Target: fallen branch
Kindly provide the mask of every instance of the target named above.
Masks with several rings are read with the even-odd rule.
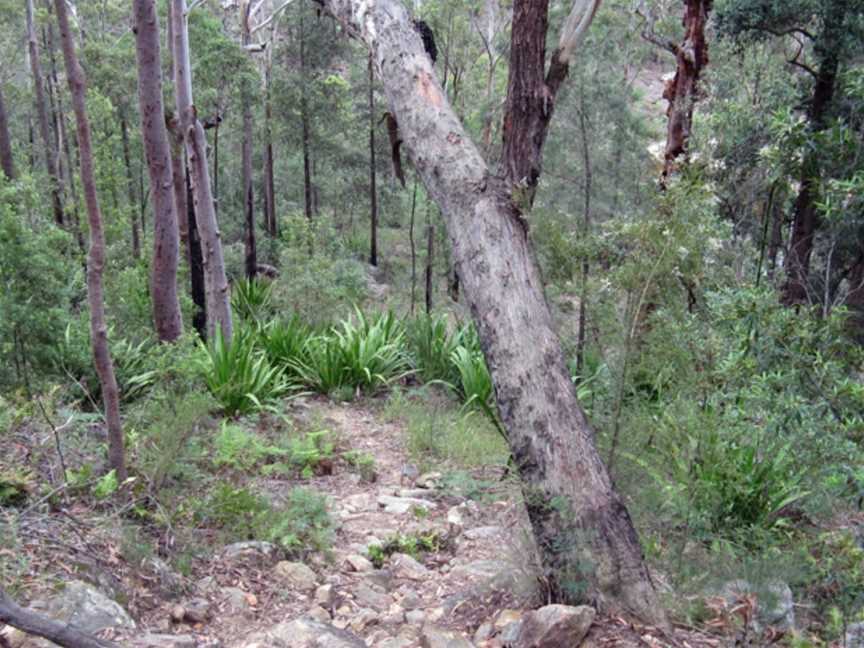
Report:
[[[4,590],[0,587],[0,621],[26,633],[47,639],[60,646],[67,648],[120,648],[117,644],[96,638],[77,629],[73,626],[56,621],[19,606],[8,595]]]

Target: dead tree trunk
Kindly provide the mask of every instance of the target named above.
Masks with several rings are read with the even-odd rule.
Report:
[[[522,481],[524,497],[552,595],[559,600],[574,600],[571,584],[587,585],[594,600],[608,610],[626,611],[649,622],[667,625],[649,576],[630,517],[594,445],[594,433],[580,407],[552,321],[524,219],[507,182],[493,176],[448,103],[404,7],[396,0],[378,0],[373,6],[359,0],[322,0],[325,7],[353,34],[363,39],[372,49],[392,112],[397,118],[407,150],[430,195],[442,209],[454,257],[494,384],[498,407]],[[567,66],[574,29],[562,30],[562,45],[553,57],[553,66]],[[528,137],[533,131],[522,132],[513,116],[505,127],[509,137]],[[514,41],[513,49],[543,50],[530,42]],[[522,173],[520,165],[511,177],[539,178],[539,171]],[[567,70],[559,70],[551,78],[563,79]],[[510,150],[532,150],[525,145],[512,145]],[[514,26],[514,32],[527,38],[526,30]],[[545,32],[534,31],[533,39],[545,38]],[[516,15],[522,13],[524,2],[517,2]],[[534,20],[535,28],[547,21]],[[510,156],[508,166],[518,163]],[[533,99],[536,91],[524,95]]]
[[[8,126],[8,119],[1,87],[0,88],[0,167],[7,179],[11,181],[16,179],[17,175],[12,151],[11,138]]]
[[[713,0],[684,0],[685,6],[683,20],[685,35],[683,43],[679,45],[668,43],[667,47],[676,57],[676,71],[674,77],[665,86],[663,96],[668,102],[667,115],[667,137],[664,155],[664,164],[661,180],[661,186],[665,186],[669,176],[674,170],[676,160],[685,153],[692,129],[693,113],[694,106],[699,97],[698,85],[703,69],[708,63],[708,47],[705,35],[705,30]]]
[[[76,56],[73,38],[69,25],[65,0],[55,0],[54,5],[58,22],[67,78],[76,119],[82,182],[90,232],[90,246],[87,267],[87,289],[90,312],[91,340],[95,366],[101,383],[108,434],[108,447],[109,463],[121,484],[127,477],[125,462],[124,441],[119,408],[119,393],[108,345],[107,326],[105,316],[102,278],[105,260],[105,247],[101,213],[96,192],[91,142],[90,128],[86,112],[86,88],[84,75]]]
[[[212,339],[218,326],[226,342],[231,341],[233,329],[228,281],[226,275],[221,240],[215,213],[206,154],[206,141],[203,127],[198,119],[192,98],[191,67],[188,40],[186,0],[171,0],[171,13],[173,44],[173,60],[177,111],[187,154],[187,162],[192,184],[197,229],[201,239],[206,291],[208,339]]]
[[[245,225],[244,249],[245,253],[245,271],[247,279],[254,279],[258,269],[254,214],[254,203],[252,169],[253,126],[251,109],[253,98],[251,86],[248,77],[243,75],[241,91],[243,130],[241,160],[242,168],[242,184]],[[251,42],[250,19],[249,12],[252,4],[248,2],[242,5],[241,25],[242,39],[242,44],[245,49]]]
[[[25,0],[29,55],[31,70],[34,82],[34,91],[39,129],[45,151],[46,168],[51,182],[51,190],[53,210],[55,222],[62,226],[65,222],[62,200],[62,188],[59,174],[58,157],[50,132],[38,42],[35,27],[33,0]]]
[[[155,329],[160,341],[169,342],[176,340],[182,333],[182,320],[177,289],[177,272],[179,260],[179,235],[177,214],[173,191],[174,184],[169,141],[165,124],[162,92],[159,26],[154,0],[133,0],[133,11],[138,77],[138,93],[142,135],[150,182],[150,190],[154,213],[154,244],[151,277],[151,294]],[[131,194],[132,179],[128,158],[128,136],[123,119],[124,149]]]
[[[373,61],[370,54],[368,66],[368,99],[369,121],[369,165],[370,183],[369,187],[370,209],[370,254],[369,263],[373,266],[378,266],[377,248],[378,211],[376,167],[375,121],[374,92],[374,68]]]

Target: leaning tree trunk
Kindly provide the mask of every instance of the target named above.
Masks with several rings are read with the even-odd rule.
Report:
[[[241,151],[243,201],[246,230],[244,240],[245,262],[245,271],[247,279],[254,279],[258,270],[255,230],[252,167],[253,125],[251,108],[253,99],[253,95],[248,76],[244,75],[241,81],[241,99],[243,106],[242,118],[243,122],[242,153]],[[249,12],[252,4],[248,1],[243,7],[243,15],[241,16],[242,42],[244,49],[251,43],[250,20]]]
[[[57,150],[51,137],[47,110],[38,43],[35,27],[33,0],[25,0],[30,65],[34,83],[34,91],[39,129],[45,151],[46,168],[51,182],[51,188],[52,202],[55,222],[59,225],[64,225],[64,216],[62,200],[62,193]]]
[[[226,275],[221,240],[215,213],[206,155],[206,140],[203,127],[198,119],[192,98],[191,67],[188,40],[186,0],[171,0],[171,13],[173,44],[173,60],[177,111],[187,153],[187,162],[192,184],[197,229],[201,239],[206,291],[207,329],[208,337],[212,340],[218,325],[226,342],[231,341],[233,330],[228,282]]]
[[[661,178],[661,186],[665,187],[668,178],[673,171],[677,159],[685,153],[692,129],[694,103],[698,100],[698,85],[703,69],[708,63],[708,47],[705,35],[705,31],[713,0],[684,0],[685,6],[683,20],[685,35],[683,43],[679,45],[669,44],[669,48],[676,57],[676,71],[674,77],[665,86],[663,96],[668,102],[667,115],[667,137],[664,155],[664,165]]]
[[[65,0],[55,0],[54,5],[58,22],[67,78],[76,119],[82,181],[90,231],[90,246],[87,267],[87,288],[90,311],[91,341],[95,366],[101,383],[108,434],[108,447],[109,463],[121,484],[127,477],[125,462],[124,441],[119,408],[119,393],[109,349],[105,314],[102,276],[105,262],[105,246],[101,214],[96,191],[93,163],[90,128],[86,112],[86,88],[84,75],[76,56],[72,33],[69,25]]]
[[[133,11],[138,77],[138,90],[142,135],[150,182],[150,190],[154,212],[154,244],[151,277],[151,293],[155,329],[160,341],[169,342],[176,340],[182,333],[182,321],[177,288],[177,272],[179,260],[179,233],[174,191],[171,152],[166,125],[162,91],[159,25],[154,0],[133,0]],[[124,126],[124,155],[128,156],[128,138]],[[131,188],[131,171],[129,175]]]
[[[372,49],[385,92],[411,158],[428,191],[441,208],[456,263],[493,380],[500,414],[521,478],[525,501],[552,594],[558,600],[574,600],[573,586],[588,586],[596,601],[606,609],[626,611],[650,622],[667,624],[648,573],[631,519],[594,446],[594,433],[580,407],[552,321],[522,213],[514,201],[508,183],[493,176],[446,99],[406,11],[397,0],[379,0],[371,5],[360,0],[321,0],[326,8],[352,33],[363,39]],[[553,65],[568,66],[571,30],[565,28],[562,45],[553,56]],[[512,138],[530,135],[514,128],[515,120],[504,126]],[[538,51],[530,42],[514,41],[512,51],[524,47]],[[535,20],[536,28],[545,27],[545,20]],[[519,15],[523,2],[518,2],[514,14]],[[558,69],[552,79],[567,74]],[[531,36],[545,39],[545,31]],[[514,176],[532,178],[531,172]],[[515,145],[512,150],[530,150]]]
[[[11,138],[8,126],[8,120],[1,86],[0,89],[0,167],[9,181],[13,180],[17,177],[12,150],[11,142]]]

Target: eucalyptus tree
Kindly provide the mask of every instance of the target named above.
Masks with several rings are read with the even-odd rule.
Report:
[[[154,230],[153,255],[150,287],[155,328],[160,341],[174,341],[182,334],[182,321],[177,289],[177,274],[179,259],[179,234],[177,213],[173,193],[174,184],[170,148],[164,115],[158,18],[154,0],[133,0],[133,29],[135,37],[138,78],[138,94],[142,133],[150,183],[150,189],[154,210]]]
[[[526,506],[539,547],[551,596],[559,600],[579,599],[572,586],[586,583],[593,599],[606,609],[623,611],[664,626],[667,622],[647,570],[632,522],[597,452],[593,432],[579,404],[550,315],[528,235],[531,199],[540,176],[540,156],[557,94],[569,70],[571,59],[596,10],[596,2],[575,2],[547,67],[545,48],[548,23],[548,0],[518,0],[514,6],[511,67],[505,121],[503,178],[490,169],[456,117],[404,6],[396,0],[380,0],[372,4],[357,0],[320,0],[320,4],[351,34],[370,47],[391,110],[399,124],[404,144],[427,190],[440,207],[445,220],[454,257],[494,383],[497,404],[520,476]]]
[[[8,180],[14,180],[17,175],[13,158],[11,137],[9,129],[7,112],[2,91],[2,87],[0,87],[0,168],[4,173]]]
[[[105,262],[105,245],[102,216],[96,191],[96,183],[94,175],[90,127],[86,109],[86,83],[84,74],[77,57],[72,33],[70,28],[65,0],[55,0],[54,5],[58,23],[67,79],[77,126],[77,136],[81,168],[81,175],[90,233],[90,243],[87,264],[87,290],[90,315],[91,342],[95,366],[101,384],[108,435],[108,453],[109,463],[119,482],[125,481],[127,474],[125,462],[124,439],[119,410],[119,392],[108,344],[108,330],[105,314],[103,283],[103,273]]]

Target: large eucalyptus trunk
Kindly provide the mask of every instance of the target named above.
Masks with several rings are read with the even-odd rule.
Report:
[[[667,624],[650,579],[630,517],[594,445],[594,433],[580,407],[551,317],[523,215],[506,181],[493,175],[449,105],[405,9],[397,0],[379,0],[371,5],[361,0],[322,0],[323,5],[351,32],[371,47],[384,89],[409,154],[428,191],[442,210],[455,261],[493,380],[499,411],[521,479],[524,498],[552,596],[559,601],[573,601],[575,589],[588,587],[591,597],[606,610],[625,611],[652,623]],[[559,84],[565,75],[573,31],[565,30],[567,39],[553,57],[552,81]],[[514,121],[504,125],[511,138],[541,133],[542,128],[521,132]],[[538,179],[532,167],[540,158],[533,156],[524,175],[515,166],[513,178]],[[525,46],[535,53],[542,50],[530,42],[514,41],[513,51]],[[513,145],[511,150],[531,151],[539,143]],[[536,27],[546,22],[536,19],[531,38],[546,38]],[[527,3],[517,1],[514,16]],[[514,33],[530,33],[514,26]]]
[[[58,22],[67,78],[76,120],[82,182],[90,232],[90,243],[87,267],[87,289],[90,312],[91,341],[95,367],[101,384],[108,435],[108,447],[109,463],[121,484],[127,476],[125,463],[124,440],[119,408],[119,393],[109,349],[105,314],[102,276],[105,262],[105,246],[101,213],[96,192],[90,128],[86,112],[86,88],[84,75],[78,61],[68,20],[65,0],[55,0],[54,5]]]
[[[175,341],[182,333],[182,320],[177,289],[177,273],[179,258],[179,233],[174,191],[171,152],[165,120],[162,90],[159,27],[155,4],[155,0],[133,0],[133,11],[138,77],[138,93],[142,135],[150,182],[150,190],[154,213],[154,243],[151,277],[151,293],[155,329],[160,341]],[[128,157],[128,136],[124,134],[124,154]]]
[[[45,157],[46,167],[51,183],[52,204],[55,222],[59,225],[64,225],[64,214],[62,200],[62,192],[57,151],[50,133],[39,47],[35,26],[33,0],[25,0],[28,43],[30,63],[34,84],[34,91],[39,130],[42,141],[45,148]]]
[[[1,87],[0,88],[0,167],[9,181],[13,180],[17,177],[12,150],[11,142],[11,138],[8,126],[8,119]]]
[[[203,127],[198,119],[192,98],[192,85],[187,23],[187,9],[185,0],[171,0],[171,12],[173,47],[173,61],[177,112],[187,154],[187,163],[192,185],[196,224],[201,241],[206,291],[207,335],[212,339],[218,326],[226,342],[231,340],[233,331],[229,288],[226,275],[220,235],[216,218],[206,155],[206,140]]]

